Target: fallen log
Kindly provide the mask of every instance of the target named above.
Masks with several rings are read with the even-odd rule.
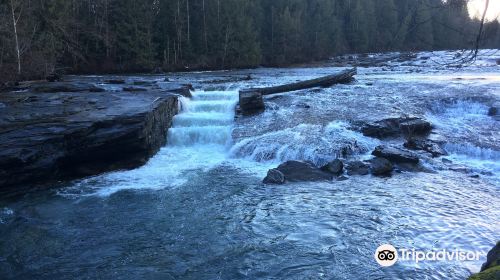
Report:
[[[352,81],[354,76],[357,72],[356,68],[352,68],[343,71],[337,74],[334,74],[314,79],[288,84],[273,87],[261,88],[253,88],[244,90],[242,91],[259,92],[263,95],[268,95],[273,94],[293,91],[316,87],[329,87],[335,84],[348,83]]]
[[[266,95],[281,93],[317,87],[328,87],[335,84],[348,83],[354,79],[353,77],[357,72],[356,68],[351,68],[338,73],[314,79],[288,84],[273,87],[261,88],[253,88],[241,90],[239,93],[239,103],[241,111],[243,115],[250,115],[262,112],[265,108],[263,100],[263,96]]]

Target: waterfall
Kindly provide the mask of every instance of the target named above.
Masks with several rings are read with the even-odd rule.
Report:
[[[233,123],[235,107],[238,101],[238,95],[236,91],[212,91],[208,92],[202,91],[196,91],[192,93],[192,99],[181,99],[181,113],[174,117],[173,124],[168,133],[168,146],[182,146],[186,147],[204,145],[212,145],[229,146],[231,142],[232,123]]]

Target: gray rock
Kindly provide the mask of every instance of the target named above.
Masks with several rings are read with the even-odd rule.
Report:
[[[123,91],[128,92],[144,92],[149,90],[147,88],[139,87],[123,87]]]
[[[160,91],[150,91],[146,93],[116,93],[104,92],[48,93],[38,94],[36,98],[30,98],[33,94],[29,92],[5,93],[0,95],[0,101],[7,105],[0,116],[0,188],[14,187],[21,185],[33,185],[57,181],[84,177],[114,170],[135,168],[142,165],[166,143],[166,135],[174,116],[178,111],[177,94]]]
[[[332,179],[332,175],[328,173],[323,171],[312,164],[313,163],[298,161],[287,161],[279,166],[277,169],[285,176],[285,180],[289,182],[319,181],[330,180]]]
[[[331,173],[335,175],[339,175],[342,174],[344,166],[343,162],[341,160],[337,159],[335,159],[335,160],[322,167],[321,170]]]
[[[394,137],[404,135],[408,135],[412,136],[417,135],[422,135],[426,134],[430,132],[432,128],[431,124],[425,120],[419,118],[409,117],[402,117],[400,118],[390,118],[370,123],[364,124],[361,128],[362,133],[366,136],[380,138]]]
[[[368,175],[369,173],[369,166],[365,163],[361,161],[354,161],[347,163],[346,169],[349,176],[356,175]]]
[[[257,114],[265,110],[265,106],[262,95],[260,92],[254,91],[240,91],[239,96],[239,104],[241,111],[243,115],[250,115]]]
[[[421,150],[425,151],[429,153],[434,157],[444,156],[448,153],[443,149],[441,147],[438,143],[434,143],[436,142],[429,140],[425,140],[411,139],[404,143],[404,147],[413,150]]]
[[[152,86],[156,84],[158,82],[154,81],[150,81],[138,80],[139,81],[135,81],[134,80],[133,85],[138,86]]]
[[[383,158],[387,159],[392,162],[395,163],[409,163],[416,164],[419,162],[419,158],[413,153],[409,151],[395,147],[381,146],[379,146],[375,148],[375,149],[372,153],[372,155]]]
[[[96,85],[90,83],[80,82],[44,82],[42,83],[36,83],[30,86],[30,91],[38,93],[47,93],[68,92],[104,92],[105,90],[96,86]]]
[[[285,182],[285,177],[283,173],[277,169],[270,169],[267,174],[263,181],[264,184],[284,184]]]
[[[388,175],[392,172],[393,168],[393,167],[392,163],[388,160],[384,158],[378,158],[378,157],[371,160],[371,171],[373,175],[378,175],[376,176],[383,175]]]

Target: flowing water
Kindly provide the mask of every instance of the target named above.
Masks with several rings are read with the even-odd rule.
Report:
[[[168,144],[144,166],[134,170],[114,172],[29,192],[23,195],[0,196],[0,279],[322,279],[466,279],[471,272],[477,272],[484,260],[465,262],[400,262],[389,268],[381,268],[373,258],[374,251],[380,244],[389,243],[398,248],[429,250],[433,249],[488,251],[499,238],[500,226],[499,168],[500,138],[497,119],[487,115],[488,106],[499,100],[499,69],[492,65],[464,69],[457,73],[434,67],[430,73],[408,73],[403,65],[389,72],[375,68],[360,69],[355,85],[340,85],[329,89],[309,90],[266,98],[268,108],[264,114],[250,118],[235,118],[234,111],[237,100],[236,87],[272,85],[326,74],[340,69],[331,67],[311,68],[241,70],[230,72],[176,74],[175,79],[193,82],[196,88],[206,89],[193,92],[193,99],[180,98],[182,110],[166,136]],[[390,177],[354,176],[346,181],[289,184],[281,186],[267,186],[260,183],[268,170],[285,160],[298,159],[322,164],[339,156],[368,159],[370,151],[382,141],[366,137],[355,130],[357,122],[411,113],[425,117],[435,125],[433,137],[446,139],[445,149],[451,154],[444,160],[422,156],[426,172],[402,172]],[[231,81],[214,86],[213,82],[250,73],[255,79],[237,84]],[[161,81],[163,77],[145,76],[140,78]]]

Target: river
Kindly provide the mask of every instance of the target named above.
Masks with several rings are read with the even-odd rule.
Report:
[[[372,257],[378,245],[389,243],[399,248],[423,250],[466,250],[487,252],[499,238],[500,226],[500,136],[498,118],[488,116],[489,105],[500,100],[500,67],[487,61],[490,54],[474,64],[460,69],[421,65],[419,60],[413,65],[398,63],[384,67],[361,68],[354,84],[282,94],[266,99],[267,112],[255,117],[235,117],[234,111],[238,97],[237,88],[272,85],[319,76],[343,69],[328,65],[279,69],[264,68],[245,70],[170,74],[169,79],[194,84],[193,99],[180,98],[182,112],[176,116],[167,136],[168,144],[144,166],[130,171],[121,171],[36,189],[25,194],[4,195],[0,197],[0,278],[7,279],[435,279],[465,279],[473,272],[478,272],[486,257],[473,261],[456,261],[400,262],[390,268],[381,268]],[[365,159],[382,140],[366,137],[355,129],[357,123],[398,115],[416,115],[425,117],[434,124],[433,137],[445,138],[448,157],[423,159],[424,172],[400,172],[391,177],[351,176],[349,180],[317,183],[295,183],[278,186],[268,186],[261,183],[268,169],[290,159],[307,160],[321,165],[337,157],[345,146],[351,147],[350,158]],[[126,78],[162,81],[163,77],[150,75],[126,76]],[[421,53],[443,59],[450,52]],[[87,76],[78,78],[98,81],[109,77]],[[244,77],[251,74],[252,80],[233,81],[234,77]]]

